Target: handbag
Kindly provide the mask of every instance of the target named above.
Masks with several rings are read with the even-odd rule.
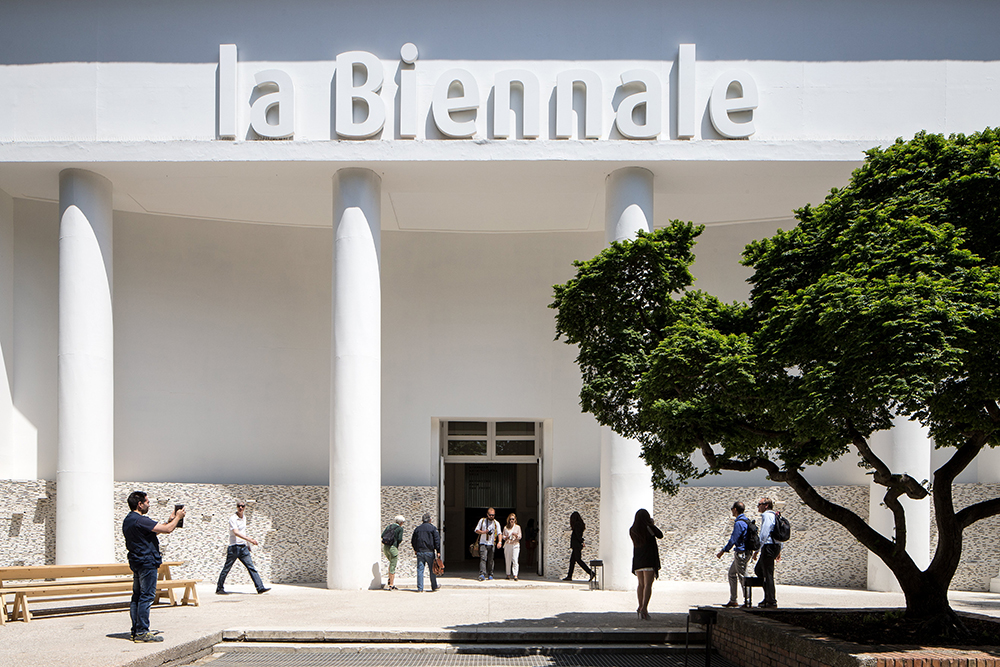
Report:
[[[434,560],[432,564],[432,571],[435,576],[439,576],[443,575],[445,570],[443,561],[440,556],[435,556]]]
[[[478,558],[480,555],[480,551],[478,539],[471,544],[469,546],[470,555],[474,558]]]

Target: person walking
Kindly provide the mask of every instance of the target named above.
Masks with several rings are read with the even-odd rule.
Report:
[[[184,508],[176,508],[166,522],[158,522],[146,516],[150,505],[147,493],[135,490],[126,498],[130,511],[123,520],[122,529],[130,568],[133,573],[133,589],[130,604],[131,638],[134,643],[163,642],[160,631],[151,631],[149,627],[149,612],[156,594],[159,567],[162,562],[157,534],[170,534],[185,516]]]
[[[517,519],[516,514],[512,513],[508,515],[507,520],[502,532],[503,547],[504,551],[506,568],[506,578],[518,581],[520,544],[522,533],[521,527],[517,523]]]
[[[736,501],[731,508],[731,513],[735,519],[733,529],[729,541],[716,555],[720,560],[723,554],[733,550],[734,557],[728,573],[728,577],[730,588],[730,594],[729,601],[723,606],[728,607],[738,607],[737,594],[738,586],[743,589],[744,607],[749,607],[744,582],[747,564],[750,554],[746,547],[746,538],[749,526],[749,520],[744,513],[745,505],[740,501]]]
[[[258,541],[247,536],[246,519],[244,515],[246,505],[245,501],[236,501],[236,512],[229,518],[229,544],[225,563],[217,582],[216,594],[225,595],[224,584],[231,569],[237,559],[245,566],[258,594],[266,593],[271,587],[265,587],[252,559],[250,545],[258,546]]]
[[[424,572],[426,566],[430,573],[431,592],[437,591],[439,587],[433,566],[434,560],[440,552],[440,538],[438,529],[431,522],[431,517],[430,513],[423,513],[421,525],[415,528],[411,537],[411,544],[417,559],[417,592],[424,592]]]
[[[657,577],[661,566],[659,557],[657,539],[663,538],[663,533],[655,525],[647,510],[641,509],[635,513],[634,522],[629,531],[634,548],[632,564],[632,571],[638,578],[637,591],[638,604],[637,615],[640,620],[650,620],[648,609],[653,581]]]
[[[392,523],[388,524],[382,534],[382,540],[383,552],[389,563],[387,584],[384,587],[385,590],[398,590],[394,583],[395,574],[398,562],[399,546],[403,538],[403,525],[406,521],[405,517],[401,515],[397,515]]]
[[[585,523],[578,511],[574,511],[570,516],[571,538],[570,537],[571,554],[568,575],[562,580],[567,581],[572,581],[574,572],[574,567],[578,563],[581,567],[589,576],[591,581],[596,577],[596,573],[588,567],[586,563],[582,560],[582,551],[586,544],[583,538],[583,533],[586,527]]]
[[[480,561],[480,569],[479,580],[493,580],[495,548],[502,545],[501,527],[495,519],[495,511],[492,507],[487,509],[487,515],[478,522],[475,532],[479,537]]]
[[[780,555],[781,544],[774,541],[771,535],[776,523],[776,516],[773,510],[773,501],[767,497],[762,497],[758,502],[758,510],[761,514],[761,523],[760,534],[761,548],[759,552],[760,557],[755,567],[755,574],[760,577],[764,596],[762,602],[757,606],[763,608],[772,608],[777,607],[774,573],[774,562]]]

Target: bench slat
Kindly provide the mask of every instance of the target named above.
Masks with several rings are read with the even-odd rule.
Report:
[[[109,564],[75,565],[16,566],[0,567],[0,626],[7,620],[7,594],[13,596],[10,620],[20,619],[31,621],[31,614],[28,608],[28,597],[37,602],[49,602],[95,598],[131,594],[133,586],[132,572],[128,564],[113,563]],[[198,606],[199,602],[195,584],[201,579],[172,579],[170,568],[183,565],[185,561],[169,561],[161,564],[158,575],[155,603],[167,597],[171,605],[178,604],[175,590],[183,588],[184,592],[180,604]]]

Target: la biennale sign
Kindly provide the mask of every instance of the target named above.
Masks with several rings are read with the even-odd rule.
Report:
[[[398,115],[398,127],[391,134],[400,139],[416,139],[421,118],[432,124],[445,139],[472,139],[482,136],[483,124],[477,122],[481,113],[493,112],[486,137],[497,139],[609,139],[604,113],[611,112],[611,124],[621,138],[632,140],[656,140],[663,134],[672,114],[676,122],[678,139],[694,138],[699,118],[695,74],[695,44],[680,44],[676,64],[676,92],[669,105],[664,102],[664,82],[654,69],[626,68],[610,86],[596,70],[577,66],[557,72],[554,85],[544,90],[538,73],[525,66],[495,71],[486,82],[469,67],[451,67],[423,81],[416,46],[408,43],[401,48],[396,85],[386,87],[387,65],[371,52],[353,51],[338,54],[332,85],[332,124],[337,138],[359,140],[370,139],[385,132],[390,109]],[[218,90],[218,137],[235,140],[240,130],[240,118],[248,119],[249,139],[292,139],[295,135],[296,80],[285,70],[272,68],[255,71],[252,82],[241,81],[236,44],[220,44]],[[747,71],[735,69],[722,72],[712,87],[705,110],[715,132],[727,139],[745,139],[755,133],[754,114],[758,104],[757,84]],[[551,108],[554,115],[554,132],[543,127],[543,114]],[[253,94],[241,102],[238,91],[250,84]],[[521,118],[519,134],[511,121],[512,110]],[[430,89],[429,109],[425,97],[422,103],[417,92]],[[480,86],[487,83],[489,92],[484,99]]]

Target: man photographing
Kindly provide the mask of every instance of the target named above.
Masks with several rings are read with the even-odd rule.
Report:
[[[122,528],[128,554],[129,566],[133,573],[133,591],[130,604],[131,630],[131,637],[134,642],[162,642],[163,638],[149,629],[149,618],[150,608],[155,597],[158,577],[158,568],[162,562],[157,534],[170,534],[186,514],[183,508],[175,509],[167,522],[158,522],[146,516],[150,504],[146,492],[134,491],[128,496],[127,501],[130,511],[123,521]]]

